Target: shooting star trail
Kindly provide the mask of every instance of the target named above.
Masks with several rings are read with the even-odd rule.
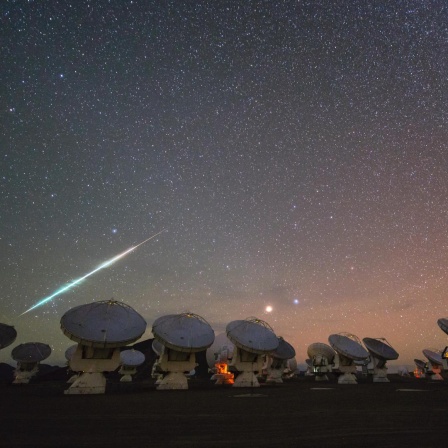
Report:
[[[144,244],[157,236],[167,229],[163,229],[163,230],[159,232],[135,246],[132,247],[120,254],[103,263],[92,271],[61,288],[48,297],[46,297],[19,315],[19,317],[48,302],[57,296],[65,292],[85,279],[90,276],[94,274],[100,270],[105,268],[111,265],[131,252],[135,250],[140,246]]]

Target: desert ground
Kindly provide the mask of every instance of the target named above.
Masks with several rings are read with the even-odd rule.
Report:
[[[68,387],[65,381],[36,381],[26,385],[0,384],[1,406],[0,447],[151,447],[229,447],[291,446],[298,447],[418,447],[445,447],[448,440],[448,381],[433,382],[423,379],[390,375],[391,383],[374,383],[368,378],[359,378],[359,385],[338,385],[335,377],[328,382],[315,382],[313,377],[297,377],[275,385],[262,384],[259,388],[237,389],[230,386],[217,386],[207,379],[190,379],[188,391],[157,391],[152,379],[122,384],[117,379],[109,380],[105,395],[64,395],[62,391]]]

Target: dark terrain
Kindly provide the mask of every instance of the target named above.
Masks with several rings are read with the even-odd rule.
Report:
[[[198,447],[243,446],[354,447],[446,446],[448,439],[448,381],[434,382],[391,375],[391,383],[373,384],[368,378],[360,378],[358,385],[338,385],[335,378],[326,383],[316,383],[313,377],[299,377],[275,386],[264,385],[255,389],[238,389],[227,386],[214,386],[208,379],[191,379],[189,391],[157,391],[152,380],[145,379],[131,383],[119,383],[116,378],[110,377],[105,395],[64,395],[65,381],[43,379],[24,385],[0,384],[1,406],[0,447],[142,447],[159,446]]]

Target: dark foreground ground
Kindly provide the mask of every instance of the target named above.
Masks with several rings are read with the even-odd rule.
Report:
[[[316,383],[312,377],[300,377],[276,386],[263,386],[254,390],[214,386],[207,380],[191,380],[189,391],[156,391],[151,381],[132,384],[110,383],[106,395],[65,396],[62,391],[68,386],[59,381],[22,385],[0,384],[1,415],[0,424],[0,447],[11,447],[163,447],[278,447],[292,446],[303,447],[435,447],[448,446],[448,383],[392,376],[389,384],[374,384],[361,378],[359,385],[338,385],[334,379],[327,383]]]

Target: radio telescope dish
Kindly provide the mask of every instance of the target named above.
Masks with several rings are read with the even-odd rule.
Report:
[[[214,334],[213,330],[207,322],[200,316],[190,313],[183,313],[164,316],[157,318],[153,325],[152,331],[156,339],[166,347],[177,351],[190,353],[197,352],[207,349],[214,342]]]
[[[265,364],[263,367],[263,372],[267,373],[266,382],[269,383],[283,383],[283,379],[285,371],[289,372],[288,367],[287,360],[294,358],[296,353],[294,347],[282,338],[282,337],[278,337],[278,347],[273,351],[265,355]]]
[[[422,352],[427,359],[434,365],[442,365],[442,360],[441,353],[435,350],[431,349],[426,349],[422,351]]]
[[[229,323],[226,328],[227,335],[230,341],[234,343],[236,347],[240,348],[250,353],[259,354],[267,353],[273,351],[277,348],[279,343],[277,337],[270,326],[265,322],[256,318],[249,318],[245,320],[236,320]]]
[[[448,318],[439,318],[437,322],[439,326],[442,330],[443,331],[447,334],[448,334]]]
[[[82,372],[65,393],[70,394],[101,394],[105,392],[106,384],[106,379],[103,372],[116,370],[120,364],[120,348],[139,339],[145,331],[146,323],[142,316],[129,306],[121,302],[110,300],[106,300],[78,306],[67,311],[61,318],[61,329],[66,336],[78,343],[78,345],[69,362],[70,369],[76,372]]]
[[[416,367],[413,372],[415,378],[422,378],[426,376],[427,368],[427,364],[425,361],[418,359],[414,359],[414,364],[415,362]]]
[[[13,326],[10,326],[6,324],[0,323],[0,350],[12,344],[15,340],[17,336],[17,332]]]
[[[152,349],[157,356],[153,364],[151,371],[151,377],[155,379],[157,379],[156,380],[155,384],[158,386],[162,380],[164,375],[163,376],[163,371],[159,368],[160,356],[163,354],[164,348],[163,344],[156,339],[154,338],[152,342]]]
[[[441,375],[443,363],[442,356],[441,352],[433,349],[427,349],[423,350],[424,356],[429,360],[429,364],[426,373],[430,375],[431,380],[441,381],[443,378]]]
[[[441,355],[443,368],[444,370],[448,370],[448,346],[446,346]],[[448,335],[448,318],[439,318],[437,322],[440,328]]]
[[[139,366],[144,363],[145,359],[145,355],[141,352],[137,350],[129,349],[131,350],[125,350],[120,353],[120,357],[122,364],[129,366]]]
[[[364,345],[366,346],[367,350],[377,358],[385,361],[398,359],[399,355],[387,342],[385,339],[379,338],[369,338],[365,337],[367,338],[363,338]]]
[[[357,337],[353,335],[346,333],[340,333],[338,334],[333,334],[329,336],[329,341],[331,346],[337,353],[342,355],[352,360],[359,361],[365,360],[368,356],[368,352],[362,347],[361,343]]]
[[[77,346],[77,344],[74,344],[67,348],[64,354],[67,361],[70,361],[72,357],[76,350]]]
[[[333,360],[335,356],[335,351],[328,345],[324,343],[318,343],[320,342],[316,343],[313,343],[309,346],[307,350],[307,354],[310,359],[312,359],[318,356],[320,356],[324,357],[331,363]]]
[[[398,359],[399,355],[384,338],[364,338],[363,341],[370,354],[370,359],[367,365],[368,372],[373,374],[373,382],[389,382],[387,375],[387,369],[386,364],[388,360],[394,360]]]
[[[236,320],[229,323],[226,328],[227,337],[236,347],[231,363],[229,365],[235,367],[236,370],[240,372],[235,381],[233,387],[259,387],[260,385],[255,375],[255,372],[261,372],[263,367],[263,354],[268,354],[276,350],[279,344],[278,338],[267,323],[259,319],[254,317],[244,320]]]
[[[328,344],[322,343],[317,342],[310,345],[307,350],[307,354],[310,360],[310,367],[315,375],[315,381],[328,381],[327,373],[331,372],[334,359],[336,354],[334,350]]]
[[[51,348],[47,344],[39,343],[38,342],[34,343],[27,343],[21,344],[13,349],[11,353],[12,358],[17,362],[32,363],[38,363],[44,360],[50,356],[51,352]]]
[[[137,367],[144,363],[145,359],[145,355],[141,352],[133,349],[129,349],[120,352],[121,367],[119,373],[123,375],[119,382],[132,382],[132,377],[137,371]]]
[[[294,377],[297,371],[298,365],[296,358],[295,357],[290,359],[286,360],[287,366],[284,373],[285,375],[285,377],[290,378]]]
[[[173,314],[160,317],[153,323],[152,329],[155,339],[159,341],[163,346],[158,363],[157,369],[166,374],[157,386],[157,390],[178,389],[188,389],[188,384],[185,373],[193,370],[196,366],[195,357],[195,353],[205,350],[212,345],[214,338],[214,331],[205,319],[193,313],[183,313],[181,314]]]
[[[212,345],[207,349],[206,353],[206,357],[209,368],[212,369],[215,365],[215,363],[219,362],[228,363],[231,358],[232,358],[234,350],[234,344],[230,341],[225,333],[221,333],[216,335],[215,339]]]
[[[295,350],[291,344],[290,344],[281,337],[279,337],[278,340],[278,346],[270,355],[275,358],[282,360],[286,360],[289,359],[294,358],[296,354]]]
[[[363,348],[359,339],[355,335],[348,333],[331,334],[328,339],[330,344],[337,354],[335,358],[335,369],[338,369],[342,374],[338,379],[338,384],[357,384],[356,377],[355,378],[356,368],[355,361],[362,361],[367,359],[369,355],[367,351]]]
[[[37,373],[39,363],[49,357],[51,353],[51,349],[49,345],[37,342],[30,342],[28,343],[20,344],[12,350],[11,357],[18,363],[15,372],[15,377],[14,384],[24,384],[29,383],[30,379]]]
[[[86,346],[102,348],[112,348],[121,347],[133,342],[141,337],[145,331],[146,327],[146,323],[142,316],[129,306],[121,302],[110,300],[106,300],[78,306],[67,311],[61,318],[61,329],[66,336],[82,345]]]
[[[446,346],[441,352],[442,363],[443,367],[444,370],[448,370],[448,346]]]
[[[414,359],[414,363],[416,364],[417,368],[418,368],[424,373],[426,369],[427,365],[428,364],[424,361],[419,359]]]

